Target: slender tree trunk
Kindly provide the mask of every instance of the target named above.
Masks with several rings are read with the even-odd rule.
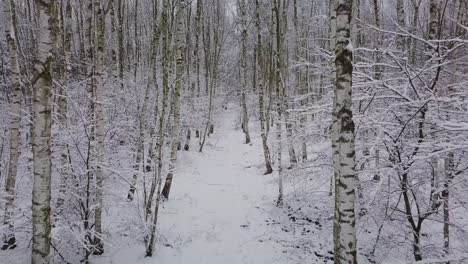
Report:
[[[127,201],[133,201],[137,183],[138,176],[138,172],[139,172],[142,166],[143,159],[145,138],[146,134],[147,120],[147,115],[149,100],[150,100],[149,95],[151,87],[153,81],[149,80],[147,86],[146,85],[145,93],[142,110],[141,109],[140,119],[139,134],[137,142],[137,146],[136,159],[133,169],[134,171],[132,180],[129,191],[127,197]],[[150,64],[154,67],[153,63]],[[152,75],[152,73],[149,74]]]
[[[413,19],[412,23],[411,28],[412,33],[416,35],[417,31],[419,20],[419,13],[420,5],[422,0],[411,0],[413,1],[414,9]],[[415,38],[411,38],[409,45],[410,59],[410,63],[414,64],[416,60],[416,53],[417,43]]]
[[[268,119],[265,113],[265,91],[263,74],[265,71],[262,57],[263,49],[261,34],[260,19],[260,7],[259,0],[255,0],[255,22],[257,34],[257,43],[256,62],[257,66],[256,68],[258,72],[256,75],[258,79],[257,81],[258,85],[259,111],[260,118],[261,135],[263,151],[265,161],[265,165],[266,169],[265,174],[269,174],[273,172],[271,161],[271,157],[269,147],[267,142],[268,138],[268,134],[269,126],[267,121]]]
[[[173,135],[171,146],[171,153],[168,173],[166,179],[162,194],[165,199],[168,199],[172,183],[175,168],[177,159],[177,149],[180,142],[180,134],[181,118],[180,107],[181,87],[184,81],[183,79],[184,69],[184,52],[185,48],[184,41],[184,20],[182,14],[180,14],[176,17],[177,21],[176,36],[175,46],[176,54],[176,77],[173,97],[174,95],[173,104],[174,109],[173,120],[173,127],[174,127],[172,135]],[[185,0],[179,0],[178,6],[179,8],[179,13],[185,6]]]
[[[122,91],[124,88],[124,55],[125,51],[124,46],[124,33],[123,29],[124,25],[124,18],[123,13],[124,13],[122,1],[126,2],[124,1],[126,0],[117,0],[118,31],[118,49],[119,57],[118,55],[119,63],[119,78]]]
[[[277,124],[276,122],[277,133],[277,137],[278,151],[277,155],[278,169],[278,193],[277,206],[283,206],[283,178],[282,155],[282,128],[281,128],[283,112],[284,102],[284,89],[282,72],[283,68],[283,35],[282,22],[283,24],[281,13],[281,8],[285,1],[279,0],[275,0],[273,6],[272,12],[275,17],[275,24],[271,25],[276,27],[276,65],[274,79],[276,88]]]
[[[335,180],[335,208],[334,231],[335,257],[335,263],[345,263],[350,264],[357,263],[356,244],[355,217],[355,187],[356,183],[355,162],[355,135],[352,108],[352,73],[353,69],[352,60],[353,52],[350,35],[352,0],[335,0],[336,24],[336,42],[335,49],[336,85],[334,91],[335,96],[333,128],[332,137],[332,143]]]
[[[60,126],[61,124],[62,129],[67,128],[68,104],[68,87],[70,86],[71,66],[71,52],[73,35],[72,26],[72,5],[68,1],[65,9],[64,28],[64,57],[65,63],[64,68],[63,83],[60,89],[58,103],[59,112],[58,119]],[[64,204],[66,192],[66,185],[69,174],[68,166],[69,167],[68,145],[66,143],[62,143],[60,147],[60,166],[61,182],[59,188],[59,196],[57,200],[56,208],[60,210]]]
[[[404,0],[397,0],[397,6],[396,4],[397,12],[397,18],[398,26],[403,29],[405,29],[406,25],[405,18],[406,16],[405,11]],[[406,41],[405,37],[401,36],[398,36],[397,43],[397,47],[399,51],[404,51],[404,50],[406,46]]]
[[[97,1],[95,2],[97,26],[97,50],[96,73],[96,85],[95,98],[96,136],[97,143],[96,156],[96,198],[95,221],[94,249],[93,254],[96,255],[102,255],[104,252],[104,248],[102,228],[103,189],[104,191],[103,182],[103,166],[105,158],[105,121],[103,105],[104,75],[105,39],[105,33],[106,23],[105,25],[106,16],[101,4]]]
[[[431,41],[432,40],[438,39],[439,25],[439,23],[441,12],[440,0],[430,0],[430,7],[429,28],[428,37]]]
[[[241,95],[242,105],[242,126],[245,136],[245,143],[248,144],[250,143],[249,124],[249,118],[247,106],[247,82],[248,78],[247,73],[247,27],[246,4],[245,0],[239,0],[238,3],[240,12],[241,22],[241,39],[242,44],[241,59],[242,97]]]
[[[196,76],[197,96],[200,96],[201,89],[200,84],[201,86],[200,79],[200,45],[201,23],[202,13],[202,9],[203,1],[201,0],[197,0],[196,14],[195,21],[196,25],[195,40],[195,57]]]
[[[159,3],[154,1],[153,6],[153,30],[151,50],[150,59],[149,65],[152,70],[148,78],[148,86],[155,88],[154,118],[151,124],[150,129],[150,143],[149,141],[147,160],[145,170],[144,172],[148,172],[152,171],[153,164],[155,160],[155,154],[154,143],[157,139],[156,138],[157,133],[155,127],[157,123],[158,117],[158,102],[159,92],[157,78],[157,68],[156,63],[158,52],[159,43],[160,35],[160,30],[157,19],[158,17]],[[144,202],[146,208],[146,184],[144,181],[143,185],[144,195],[145,193]]]
[[[132,44],[134,48],[134,81],[135,89],[138,84],[137,83],[137,76],[139,64],[140,56],[139,36],[138,34],[139,30],[138,23],[138,16],[139,0],[135,0],[134,15],[134,27],[133,31],[134,35]]]
[[[51,208],[50,204],[51,200],[51,152],[52,98],[52,66],[53,60],[52,53],[56,40],[56,6],[55,1],[42,1],[36,0],[35,3],[39,13],[38,46],[34,66],[36,73],[32,83],[34,88],[33,99],[33,136],[32,140],[33,156],[33,167],[34,177],[32,201],[32,221],[33,225],[32,244],[32,263],[37,264],[48,264],[50,251],[51,239]]]
[[[376,64],[374,68],[374,78],[377,80],[381,80],[383,71],[382,66],[382,54],[380,50],[382,46],[381,34],[379,32],[375,32],[377,38],[375,51],[376,52],[375,57],[375,64]],[[380,29],[381,28],[380,9],[380,0],[374,0],[373,6],[374,8],[374,15],[375,23],[376,27]]]
[[[158,160],[158,168],[154,173],[154,177],[148,199],[146,210],[147,219],[151,209],[154,194],[156,194],[155,208],[153,212],[153,220],[150,229],[150,237],[146,249],[146,257],[151,257],[153,254],[156,237],[156,228],[158,220],[158,214],[161,197],[161,191],[162,179],[161,175],[162,171],[163,151],[165,140],[165,119],[168,100],[169,82],[170,52],[169,48],[170,42],[170,37],[168,16],[169,6],[169,0],[163,0],[163,6],[161,20],[161,27],[163,31],[163,42],[162,44],[163,48],[162,52],[163,56],[162,62],[163,74],[163,95],[162,102],[163,104],[159,118],[159,141],[157,146]]]
[[[88,107],[88,125],[89,129],[87,132],[89,136],[88,138],[87,147],[85,188],[80,201],[83,229],[83,242],[82,247],[84,254],[83,261],[85,264],[89,264],[89,259],[94,250],[93,243],[93,229],[92,214],[95,204],[93,200],[92,193],[94,189],[92,183],[93,179],[96,177],[97,153],[98,148],[96,140],[96,111],[96,107],[97,101],[96,97],[97,87],[97,71],[96,54],[95,22],[96,14],[94,8],[95,4],[96,4],[94,0],[88,0],[86,5],[88,13],[86,15],[86,21],[87,25],[86,36],[88,43],[86,53],[86,70],[88,75],[87,94],[89,100]]]
[[[328,44],[330,53],[335,54],[336,36],[336,7],[338,3],[338,0],[330,0],[329,5],[329,11],[330,21],[329,30],[330,28],[329,35],[329,40]],[[336,73],[335,64],[331,62],[330,62],[333,66],[332,65],[331,82],[332,86],[335,87],[336,85],[336,79],[335,77]],[[335,177],[331,175],[330,182],[330,190],[329,195],[332,196],[332,188]],[[332,156],[334,164],[338,162],[337,152],[333,151]],[[334,133],[337,132],[335,129],[332,129],[330,135],[332,138],[336,138],[338,136]],[[334,111],[332,117],[332,122],[334,125],[337,121]],[[334,245],[335,247],[334,249],[336,253],[339,249],[335,248],[339,245],[336,243]],[[336,109],[336,99],[333,102],[333,108]],[[336,216],[337,211],[335,209],[335,220]]]
[[[283,176],[282,155],[282,141],[281,114],[281,110],[279,110],[278,113],[278,120],[276,124],[277,132],[276,130],[277,135],[278,153],[277,152],[278,172],[278,195],[277,204],[278,208],[283,206]]]
[[[298,11],[297,0],[294,0],[294,27],[296,46],[295,51],[295,55],[296,63],[302,62],[301,55],[307,58],[307,52],[300,52],[303,50],[308,50],[306,46],[308,40],[300,40],[301,34],[299,31],[298,18]],[[301,95],[300,104],[301,107],[305,107],[308,102],[307,97],[305,97],[308,92],[308,83],[305,77],[308,75],[308,67],[306,67],[305,72],[302,67],[297,70],[296,79],[297,84],[300,97]],[[307,148],[305,135],[306,131],[307,115],[305,112],[300,112],[299,115],[300,128],[300,132],[303,134],[301,138],[301,153],[303,161],[307,160]]]
[[[444,223],[443,228],[444,248],[444,252],[445,256],[449,256],[451,252],[450,247],[450,191],[449,189],[452,181],[454,165],[453,164],[453,153],[449,153],[449,156],[445,160],[445,172],[444,187],[443,185],[444,190],[442,194],[443,201],[443,213]],[[451,264],[448,260],[445,264]]]
[[[117,28],[116,24],[118,24],[117,18],[115,14],[115,0],[109,0],[108,5],[108,13],[109,11],[111,25],[110,26],[111,33],[110,41],[111,45],[111,49],[112,67],[111,65],[112,75],[115,77],[119,76],[118,75],[118,62],[117,57],[118,49],[117,45],[118,45],[116,34]]]
[[[11,110],[12,114],[10,118],[10,154],[5,188],[6,194],[5,198],[6,202],[4,210],[4,219],[3,224],[4,226],[2,250],[13,249],[16,247],[16,240],[14,227],[15,203],[15,198],[16,194],[15,190],[18,165],[18,160],[20,153],[20,136],[21,108],[21,102],[22,92],[20,84],[20,72],[18,58],[18,50],[16,34],[16,27],[14,23],[17,23],[15,4],[14,0],[3,0],[4,17],[6,18],[5,33],[7,40],[9,50],[11,70],[11,81],[12,85],[11,89],[12,93],[11,100]]]

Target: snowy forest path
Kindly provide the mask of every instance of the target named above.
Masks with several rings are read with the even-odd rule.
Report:
[[[274,202],[276,190],[271,177],[262,175],[262,149],[259,141],[249,145],[243,144],[242,140],[243,136],[240,129],[236,129],[237,111],[236,106],[230,105],[228,109],[219,115],[215,133],[209,140],[203,153],[193,152],[185,152],[180,157],[172,192],[169,200],[164,206],[161,221],[160,233],[167,236],[167,245],[160,245],[157,251],[154,263],[180,264],[214,264],[224,263],[241,264],[284,263],[281,246],[270,239],[269,232],[271,228],[266,221],[268,217],[265,210]]]
[[[262,175],[264,170],[262,148],[260,137],[254,131],[251,144],[244,144],[242,131],[238,127],[239,107],[231,103],[228,108],[217,114],[215,129],[215,133],[208,138],[203,153],[198,152],[198,139],[193,140],[190,151],[180,151],[169,200],[163,203],[158,224],[158,240],[153,258],[144,258],[144,246],[140,243],[130,243],[126,237],[118,237],[123,243],[114,247],[97,263],[128,264],[239,264],[284,264],[288,262],[283,252],[284,247],[272,238],[273,228],[270,224],[271,210],[274,206],[277,193],[275,178],[271,175]],[[117,223],[116,229],[124,229],[123,232],[128,234],[128,229]],[[116,207],[117,214],[126,212]]]

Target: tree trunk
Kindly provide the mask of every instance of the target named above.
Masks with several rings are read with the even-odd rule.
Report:
[[[32,83],[34,88],[33,101],[33,136],[32,140],[33,158],[33,167],[34,177],[32,201],[32,221],[33,225],[32,244],[32,263],[37,264],[48,264],[50,251],[51,237],[51,209],[50,205],[51,199],[51,151],[52,99],[52,66],[53,60],[52,53],[56,40],[56,9],[55,1],[42,1],[36,0],[35,3],[39,13],[38,48],[34,64],[35,71],[35,77]]]
[[[405,20],[405,15],[406,17],[405,11],[404,0],[397,0],[397,6],[396,4],[397,12],[397,19],[398,25],[401,29],[405,29],[406,25]],[[406,44],[405,37],[401,36],[398,36],[397,39],[397,47],[399,51],[404,51],[406,46]]]
[[[374,77],[377,81],[382,79],[382,71],[383,73],[382,64],[382,55],[380,49],[382,46],[381,35],[379,32],[375,32],[377,38],[375,50],[376,54],[375,55],[375,64],[376,64],[374,68]],[[375,23],[376,27],[380,29],[381,28],[380,9],[379,0],[375,0],[373,1],[374,11],[374,15]]]
[[[282,142],[281,115],[281,111],[278,111],[278,122],[276,123],[277,131],[277,137],[278,151],[277,155],[278,169],[278,194],[277,205],[278,207],[282,207],[284,203],[283,200],[283,180],[282,153]]]
[[[10,118],[10,154],[5,189],[6,193],[5,198],[6,202],[4,210],[4,229],[2,250],[13,249],[16,247],[16,240],[14,228],[15,202],[16,193],[15,192],[17,171],[18,167],[18,160],[20,153],[20,136],[21,108],[21,102],[22,92],[20,84],[20,72],[18,58],[18,50],[16,34],[16,26],[17,20],[14,0],[3,0],[4,17],[6,18],[5,32],[9,50],[11,70],[11,81],[12,85],[11,89],[12,93],[11,102],[11,110],[12,114]]]
[[[247,27],[246,4],[245,0],[239,0],[238,3],[240,12],[241,20],[241,41],[242,45],[241,58],[241,62],[242,94],[241,98],[242,102],[242,126],[245,136],[245,144],[250,144],[249,123],[249,118],[247,106],[247,81],[248,79],[247,72]]]
[[[72,5],[68,1],[65,10],[66,15],[64,19],[64,54],[65,60],[63,82],[60,89],[58,103],[59,112],[58,119],[60,125],[62,129],[67,128],[68,104],[68,96],[67,92],[70,85],[71,67],[71,52],[73,36],[72,25]],[[61,176],[59,190],[59,196],[57,200],[56,208],[59,211],[64,204],[66,192],[66,185],[69,174],[68,166],[69,168],[68,145],[65,143],[60,143],[60,164],[61,168],[60,171]]]
[[[169,0],[164,0],[163,3],[161,19],[161,27],[163,31],[162,48],[163,48],[162,52],[163,56],[162,60],[163,76],[163,95],[162,102],[163,104],[159,118],[159,141],[157,145],[158,161],[158,167],[155,171],[150,193],[146,207],[146,221],[150,213],[154,194],[156,194],[155,208],[153,212],[153,220],[150,229],[150,237],[146,249],[146,257],[151,257],[153,254],[156,237],[156,228],[158,220],[158,214],[161,197],[162,173],[163,150],[165,141],[165,119],[168,100],[169,84],[170,51],[170,38],[169,23],[168,19],[169,17],[168,13],[169,9]]]
[[[336,24],[335,64],[336,70],[336,85],[334,91],[334,114],[332,138],[333,159],[335,179],[335,209],[334,232],[335,256],[335,263],[345,263],[350,264],[357,263],[356,244],[355,217],[355,185],[356,180],[355,165],[355,128],[353,120],[352,105],[352,73],[353,69],[352,60],[353,52],[352,45],[350,41],[350,26],[351,18],[352,0],[335,0]]]
[[[120,84],[122,91],[124,88],[124,55],[125,51],[124,46],[124,33],[123,29],[124,23],[123,11],[124,13],[122,1],[126,1],[124,0],[117,0],[118,31],[118,47],[119,71],[119,76]]]
[[[202,8],[203,2],[202,0],[198,0],[197,3],[196,9],[195,24],[196,29],[195,36],[195,46],[194,53],[195,51],[196,82],[196,91],[197,96],[200,96],[201,89],[200,78],[200,42],[201,26]]]
[[[165,199],[168,199],[172,183],[175,168],[177,159],[177,149],[180,142],[180,134],[181,118],[180,107],[181,87],[184,81],[183,79],[184,69],[184,52],[185,48],[184,41],[184,20],[182,14],[179,14],[176,19],[177,19],[176,39],[175,43],[176,57],[176,69],[175,80],[173,105],[174,109],[173,113],[173,128],[171,148],[171,153],[168,173],[166,179],[162,194]],[[179,12],[185,8],[185,0],[181,0],[178,4]]]
[[[439,26],[439,22],[441,13],[440,0],[430,0],[430,7],[429,28],[428,37],[431,41],[432,40],[438,39]]]
[[[255,16],[255,22],[257,34],[257,48],[256,57],[257,71],[258,71],[256,75],[258,79],[257,81],[258,85],[259,111],[260,118],[261,135],[263,151],[265,161],[265,165],[266,169],[265,174],[269,174],[273,172],[271,161],[271,157],[270,152],[267,141],[268,139],[268,133],[269,127],[265,112],[265,102],[264,98],[265,94],[264,81],[263,74],[266,70],[261,68],[264,67],[262,56],[263,50],[262,43],[260,22],[260,7],[259,0],[255,0],[256,9]]]
[[[281,11],[282,7],[285,3],[281,0],[275,0],[273,6],[272,12],[275,17],[275,24],[271,25],[276,27],[276,64],[274,80],[275,80],[276,90],[277,121],[276,125],[277,131],[277,136],[278,152],[277,156],[278,168],[278,193],[277,206],[283,206],[283,188],[282,147],[282,128],[281,128],[283,112],[284,102],[284,98],[283,71],[283,40],[284,33],[282,25],[286,21],[282,21]]]
[[[450,247],[450,187],[453,179],[454,171],[454,156],[453,152],[450,152],[445,160],[445,167],[444,182],[442,195],[443,203],[443,213],[444,223],[443,227],[444,249],[444,253],[446,257],[449,256],[451,252]],[[446,263],[447,264],[451,263],[448,260]]]
[[[133,171],[133,176],[129,191],[127,197],[127,201],[133,201],[137,183],[138,176],[138,172],[140,171],[143,160],[144,148],[146,132],[147,122],[147,115],[149,100],[149,94],[153,81],[149,80],[145,90],[145,94],[142,108],[140,118],[139,134],[137,142],[137,146],[136,159],[135,163],[133,167],[134,173]],[[150,64],[154,67],[154,63]],[[150,72],[150,77],[152,74]]]
[[[97,145],[96,154],[96,198],[95,221],[94,247],[93,255],[102,255],[104,252],[104,244],[102,238],[102,219],[103,197],[103,166],[105,159],[105,121],[103,105],[102,100],[103,102],[104,78],[104,72],[105,40],[105,30],[106,26],[105,23],[106,17],[102,6],[99,1],[95,2],[97,25],[97,50],[96,73],[95,109],[96,134]]]

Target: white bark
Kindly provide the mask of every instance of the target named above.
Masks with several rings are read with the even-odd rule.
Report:
[[[336,43],[335,47],[336,85],[334,91],[335,96],[334,111],[334,117],[332,137],[333,158],[335,179],[335,209],[334,232],[335,254],[335,263],[357,263],[356,244],[355,215],[355,187],[356,183],[355,162],[355,136],[352,109],[352,74],[353,68],[352,61],[353,51],[350,36],[350,26],[351,20],[352,0],[336,0]]]
[[[4,15],[6,19],[5,32],[8,44],[9,52],[10,56],[12,92],[11,103],[10,132],[10,155],[5,188],[6,194],[5,198],[6,202],[4,212],[4,219],[3,223],[4,227],[2,250],[8,249],[12,249],[16,247],[16,240],[14,228],[15,200],[16,193],[15,192],[17,171],[18,167],[18,160],[20,153],[20,130],[22,93],[20,83],[20,73],[18,61],[18,52],[17,41],[14,22],[16,23],[15,1],[11,0],[3,0],[3,5]]]
[[[245,0],[239,0],[238,3],[240,12],[241,20],[241,41],[242,45],[241,56],[241,71],[242,93],[241,99],[242,101],[242,126],[245,136],[245,143],[248,144],[250,143],[249,124],[249,118],[247,106],[247,80],[248,79],[247,72],[247,38],[248,36],[247,31],[247,27],[246,4]]]
[[[259,112],[260,118],[259,118],[261,130],[261,135],[263,151],[265,162],[266,170],[265,174],[269,174],[273,171],[271,163],[271,157],[269,147],[267,142],[268,138],[269,126],[268,121],[269,117],[265,112],[265,99],[264,101],[265,94],[265,90],[264,79],[267,78],[262,78],[264,74],[268,70],[262,69],[263,62],[262,57],[263,50],[262,43],[260,21],[260,7],[259,0],[255,0],[256,9],[255,20],[256,27],[257,33],[257,44],[256,61],[257,65],[256,69],[258,71],[256,75],[258,79],[257,81],[258,85],[259,99]]]
[[[51,141],[52,107],[51,103],[52,93],[52,52],[56,40],[54,23],[56,19],[55,14],[56,3],[52,0],[47,1],[43,0],[36,0],[35,3],[39,13],[38,44],[38,48],[34,65],[35,71],[35,77],[32,83],[34,88],[33,101],[33,136],[32,140],[33,156],[33,167],[34,177],[32,203],[32,221],[33,225],[32,246],[32,264],[48,264],[49,260],[51,237],[51,221],[50,216],[51,209],[50,205],[51,199]]]
[[[428,37],[430,40],[434,40],[438,38],[439,27],[439,23],[441,12],[441,7],[440,0],[430,0],[430,9],[429,24],[429,28]]]
[[[60,88],[58,102],[59,113],[58,118],[59,124],[63,130],[68,125],[67,119],[68,105],[67,90],[70,85],[71,67],[71,53],[73,33],[72,28],[72,6],[70,2],[67,2],[64,20],[64,53],[65,59],[63,82]],[[60,144],[60,177],[59,196],[57,200],[56,208],[58,209],[56,215],[63,205],[65,200],[67,180],[69,176],[69,168],[68,145],[62,142]]]
[[[132,201],[134,197],[134,194],[136,190],[137,181],[138,177],[138,173],[141,169],[141,167],[143,160],[145,138],[146,134],[147,120],[147,115],[149,100],[149,94],[151,86],[154,82],[150,80],[147,85],[145,90],[145,94],[139,122],[140,122],[139,129],[139,133],[137,143],[137,148],[135,164],[134,163],[133,170],[134,170],[132,180],[127,198],[128,201]],[[152,73],[149,75],[153,75]]]
[[[173,109],[174,107],[173,116],[173,126],[170,161],[169,168],[162,194],[165,199],[168,199],[172,183],[175,168],[177,159],[177,152],[180,139],[181,115],[180,111],[180,107],[181,87],[184,81],[183,79],[184,69],[184,52],[185,48],[184,41],[184,20],[181,13],[177,18],[177,24],[175,45],[176,55],[176,77],[173,96]],[[185,6],[185,0],[180,0],[179,5],[179,12]]]
[[[163,3],[161,19],[161,27],[163,32],[162,45],[162,51],[163,59],[162,57],[163,79],[163,95],[162,102],[163,104],[159,118],[159,141],[157,145],[157,154],[158,166],[154,173],[154,177],[149,196],[146,209],[146,218],[147,220],[150,213],[154,194],[156,195],[155,207],[153,213],[153,220],[150,229],[150,237],[146,249],[146,257],[151,257],[153,254],[156,238],[156,228],[158,221],[158,216],[159,206],[161,199],[161,191],[162,179],[161,175],[162,173],[163,149],[165,141],[165,128],[166,126],[165,121],[168,98],[169,84],[170,50],[169,51],[170,39],[169,24],[168,20],[169,16],[168,12],[169,10],[169,0],[164,0]]]
[[[397,8],[396,6],[397,12],[397,18],[398,26],[402,28],[403,29],[405,29],[406,26],[405,17],[406,16],[404,7],[404,0],[397,0]],[[402,36],[398,36],[397,43],[397,47],[399,51],[403,51],[405,49],[406,45],[406,41],[404,37]]]
[[[96,164],[96,198],[95,221],[95,228],[94,249],[93,254],[98,255],[102,255],[104,252],[104,246],[102,238],[102,219],[103,197],[103,189],[104,191],[103,181],[104,175],[103,166],[105,159],[105,119],[103,106],[104,74],[104,70],[105,40],[104,36],[105,32],[105,13],[102,6],[99,2],[96,2],[97,14],[97,50],[96,73],[96,82],[95,101],[96,105],[95,109],[96,135]]]

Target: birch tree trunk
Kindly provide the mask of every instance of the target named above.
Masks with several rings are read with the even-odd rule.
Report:
[[[285,1],[279,1],[278,7],[281,12],[277,14],[277,18],[278,22],[277,27],[277,43],[278,63],[279,71],[278,71],[282,97],[281,102],[282,106],[282,110],[294,109],[294,105],[291,105],[288,99],[288,95],[286,87],[289,80],[288,57],[287,47],[288,45],[286,35],[287,37],[288,25],[288,18],[289,0]],[[297,159],[295,150],[294,145],[292,141],[293,127],[293,123],[291,120],[291,116],[289,111],[284,111],[283,115],[284,115],[287,141],[290,166],[291,168],[297,164]]]
[[[247,106],[247,78],[248,80],[247,71],[247,27],[246,4],[245,0],[239,0],[238,2],[241,18],[241,44],[242,42],[241,61],[242,94],[241,98],[242,102],[242,126],[245,136],[245,144],[250,144],[249,123],[249,118]]]
[[[156,140],[156,126],[158,118],[158,102],[159,92],[157,80],[157,73],[156,61],[158,53],[159,48],[160,30],[158,22],[159,3],[154,1],[153,6],[153,28],[150,60],[149,65],[152,70],[148,78],[148,87],[154,87],[155,91],[154,104],[154,118],[152,123],[151,123],[149,135],[150,136],[148,148],[148,152],[146,166],[144,172],[149,172],[154,170],[155,153],[154,144]],[[146,184],[144,181],[143,185],[144,197],[144,205],[146,208]]]
[[[443,216],[444,222],[443,229],[444,247],[443,245],[445,257],[447,257],[451,254],[450,245],[450,190],[450,186],[452,183],[454,172],[454,156],[452,151],[445,160],[444,164],[445,166],[444,171],[445,169],[444,179],[443,190],[442,194],[443,210]],[[449,260],[446,264],[450,264]]]
[[[440,0],[430,0],[430,7],[429,28],[428,37],[430,40],[434,40],[438,38],[439,27],[439,23],[441,12]]]
[[[132,180],[129,191],[127,197],[127,201],[133,201],[137,183],[138,176],[138,172],[140,171],[143,160],[145,137],[146,133],[147,121],[147,115],[149,100],[149,96],[151,85],[153,84],[153,80],[149,80],[145,90],[145,94],[139,122],[140,122],[139,130],[139,134],[137,142],[137,147],[136,160],[133,169],[134,171]],[[150,76],[154,75],[150,72]],[[154,68],[154,63],[151,63],[153,66]]]
[[[11,110],[12,114],[10,118],[10,154],[5,188],[6,194],[5,198],[6,202],[4,210],[4,219],[3,224],[4,226],[2,250],[13,249],[16,247],[16,240],[14,228],[15,200],[16,192],[15,193],[17,171],[18,167],[18,160],[20,153],[20,132],[21,110],[21,101],[22,93],[20,83],[20,72],[18,60],[18,51],[16,33],[16,28],[15,24],[17,19],[16,17],[15,4],[14,0],[2,0],[3,5],[4,15],[6,19],[5,32],[9,50],[11,70],[11,81],[12,85]]]
[[[419,15],[420,5],[422,1],[423,0],[412,0],[414,8],[413,20],[412,23],[411,28],[412,34],[417,34],[417,30],[419,22]],[[415,62],[416,58],[416,54],[417,42],[415,38],[411,38],[409,43],[410,61],[413,65]]]
[[[72,6],[69,0],[66,6],[65,10],[64,27],[64,54],[65,66],[63,78],[63,85],[61,85],[59,97],[58,102],[59,113],[58,120],[62,128],[67,128],[67,118],[68,104],[67,91],[70,84],[71,68],[71,52],[73,35],[72,26]],[[59,196],[57,200],[56,208],[57,208],[59,212],[64,203],[65,197],[66,187],[66,183],[69,175],[68,166],[69,168],[68,151],[68,145],[62,143],[60,147],[60,165],[61,167],[60,172],[61,176],[59,190]]]
[[[334,91],[334,117],[332,137],[333,158],[335,181],[335,212],[334,227],[335,263],[357,263],[356,244],[355,217],[355,187],[356,183],[355,162],[355,135],[352,108],[352,75],[353,67],[352,62],[353,50],[350,37],[350,29],[352,4],[353,0],[336,0],[336,40],[335,49],[336,85]]]
[[[273,9],[272,13],[275,17],[275,21],[276,23],[271,26],[276,26],[276,65],[274,79],[276,87],[276,92],[277,120],[276,127],[278,150],[277,156],[278,168],[278,193],[277,206],[283,206],[283,179],[282,170],[283,172],[282,163],[282,126],[281,128],[283,112],[284,101],[284,89],[282,77],[283,59],[282,47],[283,43],[282,19],[281,12],[282,3],[285,3],[281,0],[275,0],[273,5]]]
[[[335,53],[336,35],[336,7],[338,3],[337,0],[330,0],[329,5],[329,13],[330,21],[329,30],[330,28],[329,35],[329,40],[328,44],[330,53],[333,54]],[[336,74],[335,64],[330,61],[332,66],[331,81],[333,87],[337,86],[336,85],[336,80],[334,74]],[[329,194],[331,197],[332,193],[334,176],[331,176],[330,181],[330,190]],[[337,122],[336,117],[333,111],[332,118],[332,126]],[[330,136],[334,138],[338,136],[335,134],[336,130],[332,128]],[[333,161],[337,163],[337,154],[333,151],[332,155]],[[333,102],[333,108],[336,108],[336,99]],[[336,247],[337,245],[335,242],[335,251],[337,251]]]
[[[163,3],[161,19],[161,27],[163,31],[162,48],[163,57],[162,61],[163,75],[163,95],[162,102],[163,104],[159,118],[159,141],[157,145],[158,161],[158,167],[155,171],[151,189],[146,208],[146,220],[151,210],[151,206],[154,194],[156,194],[155,208],[153,212],[153,220],[150,229],[150,237],[146,249],[145,257],[151,257],[153,254],[156,237],[156,228],[158,220],[158,214],[161,197],[161,191],[162,179],[161,175],[162,171],[163,150],[165,139],[165,120],[168,97],[169,85],[170,49],[169,51],[170,37],[168,16],[169,6],[169,0],[163,0]]]
[[[176,38],[175,42],[176,58],[176,71],[175,75],[176,77],[173,96],[174,96],[173,101],[174,110],[173,113],[173,125],[174,127],[172,137],[173,135],[171,146],[171,153],[168,173],[166,179],[162,194],[165,199],[168,199],[172,183],[175,168],[177,159],[177,151],[180,139],[180,134],[181,118],[180,107],[181,87],[184,82],[183,78],[184,70],[184,52],[185,48],[184,41],[184,21],[183,16],[181,11],[185,6],[185,0],[179,0],[178,6],[179,8],[179,14],[176,19],[177,19]]]
[[[296,63],[298,63],[303,60],[301,58],[302,53],[304,57],[307,57],[307,52],[302,52],[300,51],[308,50],[306,46],[307,40],[300,40],[301,34],[299,31],[298,18],[298,7],[297,0],[294,0],[293,12],[294,16],[293,20],[294,22],[294,32],[296,45],[295,46],[295,57]],[[308,69],[307,66],[305,71],[300,68],[297,70],[296,77],[296,82],[298,87],[299,95],[302,97],[300,101],[300,106],[305,107],[308,101],[307,98],[308,97],[304,98],[308,91],[308,82],[305,80],[308,73]],[[305,161],[307,160],[307,148],[305,136],[305,128],[307,121],[307,114],[300,112],[299,114],[300,130],[302,134],[301,141],[301,152],[302,160]]]
[[[283,177],[282,156],[282,137],[281,114],[281,110],[279,110],[278,113],[278,120],[276,124],[276,128],[278,149],[277,159],[278,165],[278,193],[277,206],[282,208],[283,204]]]
[[[374,74],[374,78],[377,80],[381,80],[382,78],[382,55],[380,51],[381,46],[382,48],[382,43],[381,36],[380,32],[376,32],[376,39],[377,37],[375,52],[376,52],[375,56],[376,62],[375,60]],[[380,9],[380,5],[379,0],[374,0],[373,2],[375,23],[376,27],[380,29],[381,27]]]
[[[257,33],[257,44],[256,61],[257,65],[256,69],[259,71],[256,75],[258,79],[257,81],[258,85],[259,111],[260,118],[261,135],[263,151],[265,162],[266,169],[265,174],[269,174],[273,172],[271,161],[271,157],[269,147],[267,142],[268,138],[268,134],[269,126],[267,121],[268,119],[265,113],[265,102],[264,98],[265,94],[264,81],[263,74],[266,70],[262,68],[263,64],[262,55],[263,51],[261,34],[260,19],[260,7],[259,0],[255,0],[256,10],[255,16],[256,16],[255,22]]]
[[[397,19],[398,25],[401,29],[405,29],[406,25],[405,20],[405,15],[406,17],[405,11],[404,0],[397,0],[396,6],[397,12]],[[398,36],[397,39],[397,47],[399,51],[403,51],[404,50],[406,46],[405,39],[403,36]]]
[[[50,251],[51,237],[51,209],[50,205],[51,199],[51,140],[52,110],[51,97],[52,99],[52,76],[53,50],[56,40],[56,1],[52,0],[47,1],[41,0],[36,0],[35,3],[38,10],[39,17],[38,40],[38,48],[34,64],[35,71],[35,76],[32,82],[34,88],[33,95],[33,136],[32,140],[33,158],[33,166],[34,178],[32,200],[32,221],[33,225],[32,244],[32,264],[48,264]]]
[[[197,96],[200,96],[201,89],[200,84],[201,86],[200,79],[200,39],[201,29],[202,7],[203,1],[201,0],[197,0],[196,12],[195,21],[196,32],[195,33],[195,48],[194,53],[195,51],[196,71],[196,86],[197,93],[196,91]]]
[[[105,21],[106,17],[102,5],[97,0],[95,3],[95,8],[97,8],[97,50],[96,73],[95,109],[96,125],[96,138],[97,142],[96,151],[96,198],[95,221],[94,247],[93,255],[102,255],[104,252],[104,244],[102,238],[102,219],[103,197],[103,168],[105,153],[105,130],[104,123],[105,121],[103,105],[103,98],[102,98],[104,87],[104,72],[105,40],[105,30],[106,26]]]
[[[124,33],[123,28],[124,24],[123,11],[124,13],[122,1],[126,1],[124,0],[116,0],[117,8],[117,13],[118,19],[117,17],[118,25],[118,47],[119,72],[119,76],[121,88],[123,91],[124,87],[124,55],[125,51],[124,46]]]

